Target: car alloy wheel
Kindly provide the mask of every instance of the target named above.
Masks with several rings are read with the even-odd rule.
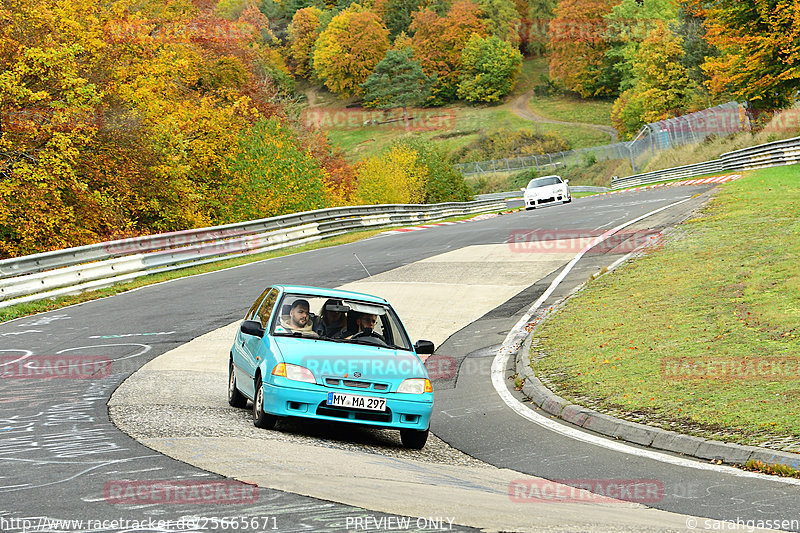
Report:
[[[273,429],[278,419],[273,415],[271,415],[263,412],[263,389],[260,377],[256,382],[255,395],[255,400],[253,403],[253,422],[255,426],[264,429]]]
[[[235,375],[233,369],[233,363],[231,359],[229,367],[228,394],[228,403],[233,407],[242,408],[246,407],[247,399],[238,389],[236,385]]]

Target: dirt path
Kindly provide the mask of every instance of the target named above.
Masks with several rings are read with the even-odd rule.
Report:
[[[530,110],[527,104],[533,95],[533,89],[515,99],[511,105],[511,109],[514,114],[521,118],[535,122],[581,126],[589,127],[603,132],[610,136],[612,143],[618,141],[618,132],[613,127],[586,123],[561,121],[544,117],[535,113]]]

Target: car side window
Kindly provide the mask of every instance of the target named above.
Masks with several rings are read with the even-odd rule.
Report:
[[[271,290],[274,290],[270,287],[269,287],[263,291],[250,308],[247,313],[244,320],[255,320],[256,314],[260,306],[264,299]]]
[[[271,314],[277,300],[278,291],[272,288],[272,291],[267,295],[257,313],[257,317],[253,320],[259,320],[261,324],[262,328],[266,329]]]

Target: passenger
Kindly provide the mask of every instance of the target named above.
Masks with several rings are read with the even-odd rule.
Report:
[[[342,300],[328,299],[323,306],[314,326],[314,330],[319,336],[333,338],[341,332],[346,329],[346,314],[343,312],[335,311],[328,309],[328,306],[342,306]]]
[[[291,305],[290,311],[289,315],[285,315],[281,317],[281,323],[283,327],[292,332],[298,332],[304,335],[315,336],[319,336],[313,329],[311,317],[309,310],[310,306],[308,301],[304,299],[296,299]]]

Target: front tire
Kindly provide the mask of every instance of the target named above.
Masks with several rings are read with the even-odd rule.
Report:
[[[428,438],[429,430],[400,429],[400,434],[402,443],[406,448],[419,450],[424,447]]]
[[[229,366],[228,395],[228,401],[230,406],[238,408],[242,408],[246,407],[247,399],[238,389],[236,386],[236,382],[233,367],[233,362],[231,359]]]
[[[263,411],[263,390],[261,377],[259,377],[256,382],[255,393],[255,398],[253,402],[253,420],[254,426],[264,429],[271,429],[275,427],[278,418],[273,415],[268,414]]]

